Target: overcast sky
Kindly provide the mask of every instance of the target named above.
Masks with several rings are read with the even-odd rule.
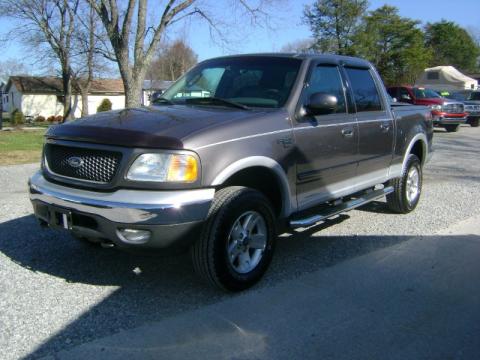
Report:
[[[195,21],[175,33],[171,33],[168,37],[173,38],[180,36],[184,38],[199,56],[199,60],[230,53],[270,52],[280,50],[285,44],[308,38],[310,34],[309,28],[301,22],[303,10],[306,4],[311,4],[314,0],[284,0],[283,4],[275,9],[276,16],[272,20],[271,28],[253,27],[247,24],[231,29],[230,35],[233,40],[228,48],[222,47],[211,40],[209,29],[206,24]],[[396,6],[402,16],[420,20],[424,23],[438,21],[442,19],[453,21],[464,27],[474,27],[480,30],[480,0],[370,0],[370,9],[375,9],[385,4]],[[4,59],[17,58],[28,64],[28,59],[20,44],[11,43],[6,49],[0,49]],[[10,21],[4,19],[0,21],[0,29],[10,26]],[[224,17],[230,14],[222,14],[220,10],[217,16]],[[41,69],[34,69],[37,73]]]

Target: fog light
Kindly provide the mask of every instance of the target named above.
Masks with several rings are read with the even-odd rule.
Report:
[[[117,233],[118,233],[119,237],[124,241],[134,243],[143,243],[149,240],[149,239],[151,235],[150,231],[146,230],[132,229],[118,229]]]

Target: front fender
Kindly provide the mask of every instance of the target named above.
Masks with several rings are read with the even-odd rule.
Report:
[[[294,194],[292,194],[286,173],[278,162],[268,157],[262,156],[251,156],[236,161],[225,168],[215,177],[211,185],[213,186],[217,186],[221,185],[231,177],[240,171],[243,170],[254,167],[263,167],[268,169],[273,172],[280,186],[282,197],[282,215],[286,217],[296,210],[296,203],[291,199],[294,199]]]

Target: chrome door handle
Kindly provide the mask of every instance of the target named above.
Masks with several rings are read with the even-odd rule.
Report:
[[[342,131],[341,132],[344,137],[353,137],[354,133],[353,129],[348,128],[346,129],[342,129]]]
[[[380,125],[380,129],[381,128],[383,132],[388,132],[390,129],[391,125],[388,123],[383,123]]]

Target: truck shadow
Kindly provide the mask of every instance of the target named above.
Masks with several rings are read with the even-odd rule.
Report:
[[[0,251],[13,262],[33,273],[44,274],[62,279],[69,283],[79,283],[97,286],[115,286],[109,295],[48,339],[27,357],[38,358],[111,334],[122,329],[134,328],[148,322],[155,321],[224,300],[237,295],[226,294],[210,288],[198,280],[194,273],[188,254],[164,257],[135,255],[113,250],[86,245],[61,232],[40,229],[32,214],[0,224]],[[275,256],[271,268],[264,279],[255,289],[266,288],[281,281],[323,268],[329,267],[355,257],[409,240],[412,236],[323,236],[317,232],[331,225],[338,224],[350,217],[342,215],[322,225],[312,227],[299,233],[284,234],[279,237]],[[42,309],[53,317],[55,309]],[[16,301],[22,302],[21,296]]]

